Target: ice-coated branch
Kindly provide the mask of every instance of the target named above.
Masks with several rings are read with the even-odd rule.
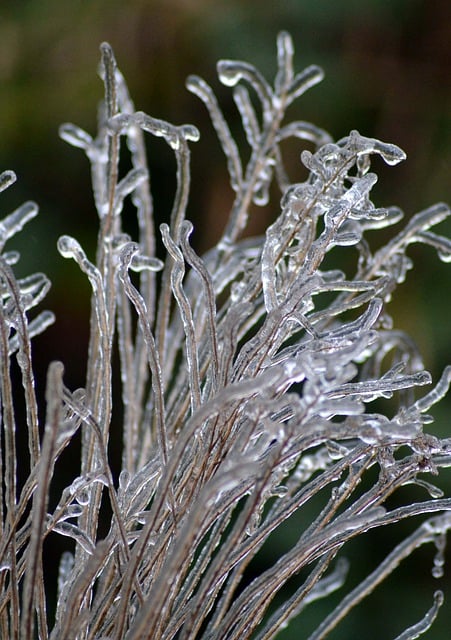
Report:
[[[176,125],[136,110],[109,44],[102,44],[100,70],[105,92],[95,135],[70,124],[61,125],[60,136],[88,156],[99,226],[96,252],[91,258],[76,239],[64,234],[57,243],[61,256],[73,259],[92,287],[90,333],[84,388],[72,390],[64,384],[62,363],[51,363],[47,380],[45,426],[41,433],[31,340],[54,320],[51,312],[37,310],[49,288],[49,280],[40,272],[17,279],[14,270],[20,255],[3,249],[37,212],[37,205],[27,202],[0,220],[0,636],[14,640],[195,640],[271,639],[288,624],[303,626],[304,610],[334,592],[342,593],[340,603],[318,622],[310,640],[322,639],[392,574],[402,561],[426,543],[434,544],[433,577],[444,575],[446,539],[450,526],[451,501],[445,477],[451,467],[451,437],[442,437],[434,426],[435,405],[447,395],[451,379],[450,365],[434,383],[412,337],[399,329],[387,305],[415,264],[407,252],[412,243],[426,243],[445,262],[450,262],[451,242],[433,228],[449,217],[449,206],[438,203],[413,216],[383,245],[376,232],[402,222],[402,210],[372,202],[377,176],[372,161],[375,155],[391,167],[406,158],[400,147],[353,131],[337,140],[296,113],[297,99],[324,77],[314,64],[296,73],[292,38],[284,31],[277,38],[277,70],[272,84],[252,63],[230,60],[218,62],[219,81],[231,90],[249,150],[240,148],[212,88],[196,75],[189,78],[186,87],[204,103],[225,156],[234,201],[219,242],[204,255],[196,253],[194,227],[188,219],[191,185],[191,143],[200,138],[198,128],[190,124]],[[347,586],[348,569],[353,570],[353,541],[403,522],[406,537],[356,586]],[[171,216],[155,230],[150,162],[155,137],[164,139],[174,156],[176,177]],[[284,163],[284,140],[292,137],[308,175],[302,183],[292,183]],[[432,607],[397,639],[417,638],[429,629],[444,599],[437,590]],[[247,238],[246,223],[260,205],[268,205],[274,217],[263,236]],[[47,553],[56,537],[68,544],[59,561],[58,585],[52,585]],[[71,454],[77,466],[63,486],[57,485],[61,468]],[[0,192],[15,181],[14,172],[0,173]],[[55,614],[46,611],[46,602],[56,602]],[[14,371],[19,373],[21,387],[14,386]],[[23,429],[29,450],[21,448]]]

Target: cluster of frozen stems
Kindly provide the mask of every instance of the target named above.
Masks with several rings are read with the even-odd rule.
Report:
[[[193,125],[175,126],[135,110],[109,45],[102,45],[101,74],[106,91],[95,139],[74,125],[62,125],[61,137],[84,150],[91,163],[94,198],[100,222],[96,258],[92,262],[74,237],[61,236],[57,247],[64,258],[73,258],[92,285],[91,329],[85,389],[66,388],[62,363],[52,363],[48,370],[45,426],[40,429],[29,341],[54,320],[47,310],[28,321],[28,311],[42,300],[50,284],[42,273],[16,280],[12,268],[18,252],[4,252],[0,258],[1,529],[0,538],[0,637],[13,639],[135,640],[272,638],[310,603],[346,585],[347,562],[336,557],[347,542],[371,529],[424,514],[423,521],[369,576],[350,590],[309,638],[321,639],[409,555],[424,543],[436,543],[433,575],[442,575],[445,534],[451,526],[451,499],[423,477],[451,466],[451,438],[441,439],[423,430],[433,421],[427,412],[446,393],[451,379],[450,367],[432,389],[417,390],[432,382],[410,337],[394,328],[385,306],[412,264],[405,251],[415,241],[433,246],[442,260],[451,261],[451,242],[429,230],[451,213],[442,203],[417,214],[384,246],[372,252],[368,232],[397,223],[403,215],[397,207],[375,208],[369,194],[378,177],[369,170],[373,154],[392,166],[405,158],[400,148],[353,132],[335,143],[324,130],[302,120],[283,124],[285,108],[323,76],[316,65],[294,75],[292,41],[284,32],[278,37],[278,69],[273,88],[251,64],[226,60],[218,64],[219,78],[233,93],[250,149],[246,167],[211,88],[198,77],[189,77],[187,85],[206,105],[227,160],[234,203],[220,242],[201,259],[189,244],[193,225],[184,217],[190,188],[189,145],[200,135]],[[158,230],[167,253],[164,263],[155,257],[156,234],[143,134],[162,137],[175,152],[177,185],[170,221]],[[304,523],[293,546],[251,579],[242,576],[267,540],[297,511],[309,508],[314,497],[319,512]],[[122,468],[115,478],[109,464],[108,443],[113,438],[112,351],[119,349],[123,424]],[[64,552],[60,563],[55,619],[46,610],[47,579],[42,543],[57,534],[72,538],[73,552]],[[58,458],[81,429],[80,471],[49,514],[49,486],[58,471]],[[250,209],[268,203],[270,188],[282,193],[279,215],[263,237],[242,239]],[[308,141],[313,150],[300,153],[309,176],[304,183],[290,184],[283,165],[281,145],[289,136]],[[28,202],[0,223],[1,248],[38,210]],[[416,638],[431,626],[444,596],[437,590],[432,607],[399,638]],[[121,213],[126,196],[136,208],[139,236],[135,242],[122,231]],[[420,501],[387,509],[386,500],[407,483],[418,485]],[[26,425],[17,423],[17,396],[9,373],[15,358],[23,385]],[[112,514],[108,535],[99,540],[97,519],[104,499],[108,499]],[[29,460],[17,459],[16,431],[28,429]],[[347,271],[328,267],[336,247],[348,247]],[[280,606],[272,600],[294,575],[299,581]],[[131,169],[119,177],[120,147],[126,142]],[[28,468],[28,479],[18,487],[17,464]],[[1,174],[2,190],[16,179],[11,171]],[[371,411],[377,400],[388,408],[384,414]]]

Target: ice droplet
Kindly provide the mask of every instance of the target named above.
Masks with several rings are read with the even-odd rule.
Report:
[[[72,237],[67,235],[63,235],[58,239],[57,246],[60,253],[63,257],[68,258],[73,258],[76,254],[81,248],[78,242]]]
[[[232,87],[236,85],[242,76],[242,72],[240,68],[235,61],[231,60],[220,60],[217,65],[218,75],[221,82],[226,86]]]

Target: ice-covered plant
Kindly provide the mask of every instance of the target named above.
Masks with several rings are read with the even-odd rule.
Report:
[[[397,207],[375,207],[369,196],[378,177],[370,170],[374,154],[392,166],[406,157],[400,148],[353,132],[335,143],[326,132],[305,121],[284,123],[285,108],[323,77],[316,65],[294,74],[292,39],[284,32],[278,37],[278,69],[273,88],[251,64],[228,60],[218,64],[219,80],[232,88],[250,151],[240,152],[210,86],[195,76],[186,84],[206,105],[227,160],[234,202],[220,242],[201,258],[189,244],[193,226],[185,217],[190,188],[190,144],[200,136],[193,125],[176,126],[136,111],[108,44],[101,45],[101,74],[106,89],[96,138],[69,123],[61,127],[61,137],[84,150],[91,163],[94,198],[99,217],[97,254],[90,259],[76,239],[63,235],[57,244],[62,257],[74,259],[92,286],[92,313],[85,388],[73,390],[66,387],[62,363],[52,363],[48,371],[45,426],[39,425],[30,340],[54,319],[47,311],[28,321],[28,311],[42,301],[50,283],[42,273],[16,280],[12,268],[18,253],[5,251],[0,258],[0,348],[1,436],[0,637],[7,639],[160,640],[271,638],[315,601],[346,586],[347,561],[340,557],[345,544],[368,531],[422,515],[422,521],[361,583],[351,587],[309,638],[320,640],[410,554],[426,542],[437,545],[433,574],[442,575],[445,536],[451,525],[451,500],[423,474],[437,474],[451,465],[451,440],[431,434],[429,409],[446,394],[451,378],[451,368],[432,386],[412,339],[393,327],[386,305],[412,265],[406,251],[415,241],[434,246],[443,260],[451,260],[451,242],[429,230],[451,213],[442,203],[417,214],[384,246],[372,249],[372,231],[397,223],[403,216]],[[146,159],[145,134],[163,138],[176,155],[177,185],[170,221],[154,229],[150,179]],[[55,617],[47,611],[48,577],[43,555],[44,540],[55,535],[69,536],[73,548],[61,556]],[[61,493],[57,505],[49,509],[49,487],[58,475],[59,456],[81,430],[80,474]],[[312,150],[300,153],[309,175],[303,184],[290,184],[283,163],[281,144],[290,137],[306,140]],[[262,238],[243,237],[253,205],[267,204],[277,185],[281,194],[280,210]],[[255,564],[265,543],[276,540],[285,522],[299,515],[294,543],[266,566]],[[5,218],[0,225],[1,248],[38,211],[29,202]],[[415,638],[430,627],[444,596],[437,590],[432,607],[399,639]],[[123,203],[128,197],[136,208],[138,237],[131,239],[122,229]],[[26,425],[17,416],[18,393],[10,380],[16,359],[23,384]],[[123,437],[121,471],[111,469],[108,441]],[[28,430],[28,461],[18,460],[16,434]],[[396,499],[399,488],[417,484],[419,501]],[[111,512],[108,535],[99,540],[99,513]],[[122,398],[113,396],[114,362],[119,367]],[[155,254],[159,233],[167,255],[162,262]],[[122,434],[114,432],[112,417],[122,416]],[[1,175],[2,189],[15,179],[11,171]],[[22,485],[16,478],[18,464],[29,475]],[[292,589],[275,599],[289,581]]]

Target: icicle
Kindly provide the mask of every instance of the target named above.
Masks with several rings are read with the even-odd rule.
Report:
[[[88,489],[84,489],[77,491],[75,495],[75,498],[78,504],[82,506],[86,506],[90,501],[91,491]]]
[[[359,222],[364,229],[381,229],[395,224],[403,218],[403,211],[398,207],[392,206],[392,207],[363,211],[359,217]],[[354,212],[351,212],[351,217],[355,216]]]
[[[35,306],[41,302],[50,288],[50,280],[42,273],[37,273],[17,281],[22,295],[27,297],[27,304],[24,304],[25,311]]]
[[[189,238],[193,230],[193,226],[189,221],[185,220],[182,224],[181,229],[181,248],[183,255],[187,262],[194,270],[198,275],[202,283],[205,301],[205,311],[207,318],[210,348],[209,347],[210,357],[211,382],[212,392],[216,391],[218,380],[219,356],[219,346],[217,332],[217,323],[215,293],[213,283],[209,272],[201,258],[194,252],[189,243]]]
[[[133,256],[130,265],[130,269],[135,272],[140,272],[146,270],[150,271],[157,272],[162,270],[164,266],[163,262],[157,258],[146,256],[138,253]]]
[[[409,628],[399,635],[395,640],[415,640],[429,630],[438,614],[438,612],[444,601],[444,596],[442,591],[436,591],[434,594],[434,603],[433,605],[420,622]]]
[[[131,478],[130,473],[127,469],[122,469],[119,475],[119,480],[118,497],[119,497],[124,494],[125,494],[129,486]]]
[[[55,322],[55,315],[49,311],[44,311],[28,323],[28,335],[30,339],[44,332],[46,328]],[[20,341],[18,334],[16,332],[9,340],[9,354],[15,353],[19,349]]]
[[[93,554],[95,546],[93,542],[86,533],[81,530],[77,525],[64,521],[63,522],[59,522],[54,525],[53,530],[57,533],[71,538],[83,548],[89,555]]]
[[[346,220],[340,227],[336,233],[330,245],[339,246],[353,246],[360,242],[362,237],[362,230],[360,225],[354,225],[350,220]]]
[[[80,516],[84,513],[84,505],[81,503],[77,504],[71,504],[67,506],[61,514],[58,514],[58,518],[57,523],[62,522],[68,519],[74,518],[78,518]]]
[[[133,114],[122,114],[116,115],[108,121],[108,128],[111,133],[126,133],[129,127],[134,126],[138,126],[144,130],[149,132],[158,137],[163,137],[170,146],[176,151],[180,145],[180,137],[187,141],[198,141],[200,136],[198,129],[192,125],[175,126],[165,121],[151,117],[143,112],[137,112]]]
[[[234,89],[233,96],[236,105],[240,114],[243,127],[248,142],[251,148],[255,149],[257,147],[261,133],[257,117],[247,89],[241,85],[237,85]]]
[[[275,80],[274,86],[276,95],[279,95],[285,93],[293,78],[293,61],[294,49],[293,42],[290,35],[286,32],[279,32],[277,39],[277,49],[278,71]]]
[[[451,262],[451,241],[447,238],[428,231],[420,231],[417,235],[418,241],[431,246],[436,250],[439,257],[441,261],[447,263]]]
[[[101,275],[97,267],[90,262],[78,241],[68,235],[63,235],[58,240],[57,247],[61,255],[66,258],[73,258],[77,263],[80,268],[88,277],[94,293],[98,293],[97,304],[97,310],[102,316],[102,320],[105,320],[103,312],[107,313],[104,307],[104,301],[102,304],[103,287]],[[105,321],[103,330],[106,337],[108,332]]]
[[[432,572],[433,577],[438,579],[444,576],[444,571],[445,558],[446,542],[446,532],[443,532],[435,537],[434,542],[436,546],[437,552],[434,558]]]
[[[277,308],[278,304],[276,289],[276,272],[275,257],[280,241],[277,235],[273,231],[271,226],[266,233],[266,240],[263,249],[261,260],[261,276],[265,307],[268,313]]]
[[[237,146],[226,121],[218,105],[215,95],[207,83],[197,76],[192,75],[188,77],[186,84],[187,89],[196,95],[203,101],[209,112],[209,114],[227,160],[227,165],[230,178],[230,183],[233,190],[237,193],[241,187],[243,179],[243,170]]]
[[[304,149],[301,153],[300,158],[302,163],[310,172],[316,176],[322,180],[320,181],[326,181],[328,177],[327,172],[328,174],[327,168],[323,162],[318,156],[318,154],[314,154],[308,150]],[[320,151],[324,154],[324,150],[329,147],[334,148],[335,145],[329,144],[321,147]]]
[[[227,503],[232,497],[236,500],[238,495],[242,496],[249,492],[255,482],[259,469],[259,463],[250,460],[241,465],[237,465],[227,471],[223,472],[220,470],[216,473],[213,480],[205,486],[206,502],[210,506]]]
[[[58,242],[58,249],[63,257],[68,258],[74,258],[82,252],[80,244],[73,238],[69,236],[65,235],[61,236]],[[84,251],[82,255],[84,256]]]
[[[272,110],[272,105],[274,97],[270,86],[262,75],[253,65],[241,61],[227,60],[220,60],[217,64],[218,77],[225,86],[233,87],[241,80],[245,80],[250,84],[257,94],[261,102],[262,106],[264,120],[268,119]]]
[[[106,486],[109,484],[102,471],[95,471],[76,478],[67,489],[68,494],[74,497],[78,503],[84,506],[88,503],[89,498],[86,490],[90,488],[93,483],[99,483]]]
[[[7,265],[12,266],[16,264],[17,264],[20,259],[20,253],[17,251],[6,251],[2,253],[2,255],[3,259]]]
[[[349,569],[349,562],[344,558],[340,558],[337,563],[333,571],[320,580],[306,596],[301,603],[303,607],[308,604],[329,595],[342,587],[346,579]]]
[[[6,241],[21,230],[27,222],[28,222],[36,216],[38,212],[38,206],[33,202],[26,202],[2,220],[0,222],[0,246],[3,246]],[[0,183],[0,192],[2,189]]]
[[[189,299],[183,289],[182,282],[185,271],[185,263],[180,249],[171,238],[167,224],[162,224],[160,227],[163,242],[168,252],[174,260],[174,266],[171,275],[171,282],[173,293],[179,307],[180,313],[183,323],[186,341],[186,358],[189,375],[191,398],[191,405],[193,413],[200,406],[201,400],[198,344],[194,327],[192,312]]]
[[[421,211],[413,216],[406,226],[405,230],[400,234],[414,237],[415,232],[424,232],[445,220],[450,215],[451,211],[450,207],[444,203],[438,203]]]
[[[316,65],[311,65],[295,76],[288,90],[288,104],[292,103],[295,99],[320,82],[324,79],[324,72],[322,68]]]
[[[67,444],[71,440],[73,436],[80,426],[80,422],[73,418],[72,419],[63,421],[58,431],[57,440],[57,448]]]
[[[310,141],[314,143],[319,147],[332,142],[332,138],[328,132],[308,122],[302,121],[294,121],[278,129],[276,140],[280,142],[285,139],[292,137]]]
[[[5,170],[7,171],[3,171],[0,175],[0,192],[4,191],[6,189],[15,182],[17,178],[15,173],[14,172],[10,170]]]
[[[129,171],[125,177],[117,184],[115,192],[115,200],[113,210],[114,208],[115,215],[119,215],[122,211],[123,201],[125,197],[134,191],[142,182],[148,178],[148,172],[142,168],[137,168]]]
[[[79,127],[70,123],[66,123],[61,125],[59,129],[59,134],[62,139],[72,145],[72,146],[81,148],[88,152],[93,145],[93,139],[89,134]]]
[[[436,499],[444,497],[444,493],[443,490],[436,486],[431,483],[419,478],[415,478],[413,482],[414,484],[423,488],[427,490],[432,499]]]
[[[336,388],[332,391],[327,392],[327,397],[332,398],[336,398],[355,395],[361,398],[365,402],[370,402],[379,397],[391,398],[394,392],[403,389],[409,388],[413,386],[422,386],[431,383],[431,376],[426,370],[409,375],[401,376],[392,380],[370,380],[354,383],[348,383]]]
[[[388,165],[395,165],[406,159],[406,153],[396,145],[389,143],[385,143],[377,139],[362,136],[358,131],[354,130],[350,132],[349,136],[337,142],[337,145],[344,146],[348,146],[350,152],[358,155],[367,154],[379,154]]]
[[[441,378],[433,390],[415,402],[413,407],[413,409],[422,413],[430,410],[430,408],[442,399],[448,391],[451,383],[451,366],[447,366],[444,370]]]
[[[11,565],[10,561],[6,560],[5,560],[0,563],[0,572],[6,571],[10,571],[11,569]]]
[[[101,57],[100,74],[104,82],[105,90],[105,100],[108,117],[113,116],[117,111],[116,73],[117,66],[112,47],[106,41],[100,44]]]

